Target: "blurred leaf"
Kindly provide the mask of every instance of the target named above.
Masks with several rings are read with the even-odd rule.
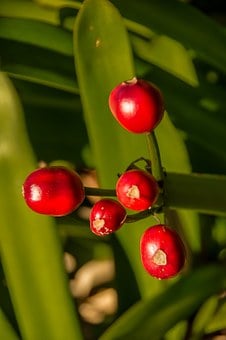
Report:
[[[203,334],[204,334],[206,326],[210,323],[213,317],[218,305],[218,300],[220,299],[216,296],[211,297],[205,301],[199,310],[192,324],[192,333],[191,338],[192,340],[199,339],[200,339]]]
[[[166,197],[166,205],[173,208],[183,208],[192,209],[196,210],[200,212],[207,213],[215,215],[225,215],[226,198],[225,194],[226,186],[226,176],[220,175],[196,174],[188,174],[168,173],[166,177],[166,186],[168,194]]]
[[[217,217],[215,221],[215,223],[212,230],[212,235],[211,235],[214,240],[221,246],[226,246],[226,221],[225,217]]]
[[[226,154],[224,146],[225,142],[225,130],[226,122],[224,113],[225,109],[224,90],[223,86],[204,83],[204,84],[200,82],[200,87],[195,89],[164,72],[154,67],[151,72],[145,77],[149,80],[157,84],[161,89],[165,99],[167,111],[168,111],[173,122],[177,128],[185,132],[184,136],[186,143],[191,140],[202,147],[205,152],[196,154],[195,146],[192,150],[199,159],[200,163],[203,163],[203,172],[207,172],[204,166],[209,163],[213,168],[215,173],[225,173],[226,169]],[[207,110],[199,104],[200,99],[204,97],[207,98],[214,98],[218,105],[218,110],[214,112]]]
[[[122,15],[126,18],[144,25],[159,34],[166,35],[178,41],[187,48],[193,50],[197,56],[226,72],[226,62],[225,58],[226,50],[226,37],[224,28],[213,20],[190,5],[180,1],[174,0],[170,0],[166,1],[162,0],[140,0],[139,2],[135,0],[131,0],[129,4],[125,1],[113,0],[113,4],[117,7]]]
[[[89,221],[84,220],[77,217],[78,216],[73,216],[72,218],[68,218],[56,219],[57,225],[58,226],[60,235],[65,238],[68,237],[76,238],[80,239],[81,238],[88,239],[96,241],[100,240],[99,239],[95,234],[91,233],[90,234]]]
[[[141,298],[142,293],[140,290],[141,285],[139,286],[137,281],[136,276],[130,263],[130,259],[128,257],[119,241],[119,239],[113,235],[111,239],[111,243],[113,251],[115,264],[115,283],[118,296],[118,304],[117,317],[123,313],[136,302]],[[153,294],[157,292],[157,286],[154,292],[151,293]],[[125,279],[122,278],[127,278]]]
[[[57,52],[44,48],[39,47],[29,44],[27,44],[8,39],[0,39],[0,43],[2,48],[1,55],[1,59],[2,69],[7,72],[11,77],[36,83],[45,86],[53,87],[65,91],[72,93],[76,93],[77,87],[77,83],[74,71],[73,60],[72,56],[67,56]],[[15,49],[17,52],[15,55]]]
[[[41,20],[55,25],[59,24],[58,16],[58,12],[55,10],[46,7],[44,8],[39,6],[33,2],[32,1],[14,0],[1,0],[0,10],[0,16],[5,17],[21,18],[25,19],[26,18],[36,20]]]
[[[132,161],[142,156],[147,156],[146,144],[144,136],[135,136],[127,132],[119,126],[111,114],[108,108],[108,97],[111,90],[114,86],[125,79],[129,79],[134,76],[134,69],[132,58],[131,51],[123,21],[118,12],[109,1],[99,0],[90,1],[86,0],[76,18],[74,37],[75,64],[89,137],[100,183],[104,187],[114,187],[117,179],[117,174],[125,170]],[[148,276],[141,265],[139,251],[139,241],[142,231],[155,221],[143,221],[126,226],[116,233],[129,259],[131,267],[133,268],[141,293],[145,296],[153,294],[160,289],[162,285]]]
[[[25,43],[48,49],[66,55],[73,55],[71,34],[65,30],[64,30],[59,27],[43,22],[29,19],[11,18],[0,18],[0,38],[9,39],[20,42],[21,43]]]
[[[136,55],[148,62],[157,66],[161,68],[165,71],[170,73],[174,76],[177,77],[192,86],[197,87],[199,84],[195,69],[193,63],[192,59],[188,52],[183,45],[172,39],[167,36],[161,35],[154,35],[149,41],[145,41],[145,40],[134,36],[131,40],[132,41],[132,45],[135,51]]]
[[[207,325],[206,324],[205,332],[208,333],[214,332],[226,328],[226,317],[225,319],[226,311],[226,302],[223,300],[220,306],[215,314],[211,319]]]
[[[139,302],[128,310],[124,315],[114,322],[105,333],[101,336],[100,340],[109,339],[126,339],[130,338],[135,339],[144,339],[151,336],[153,340],[161,339],[168,330],[178,322],[187,318],[193,314],[196,310],[208,297],[222,289],[225,288],[226,281],[226,276],[225,269],[217,266],[209,266],[198,270],[183,278],[168,288],[161,294],[153,298]]]
[[[165,113],[164,118],[156,129],[156,134],[160,151],[163,167],[168,174],[170,172],[184,174],[189,174],[192,170],[188,152],[183,137],[172,123],[167,113]],[[170,208],[176,208],[177,210],[172,213],[171,211],[166,211],[167,222],[178,229],[182,229],[184,235],[191,249],[196,252],[200,250],[201,246],[199,218],[196,212],[186,210],[186,205],[177,206],[169,205]],[[166,197],[174,197],[174,193],[171,192],[167,184],[166,187]],[[169,176],[167,174],[166,184]],[[179,197],[177,201],[181,201]],[[175,182],[174,185],[178,185]]]
[[[190,162],[189,156],[183,137],[173,124],[167,112],[165,112],[164,116],[161,122],[157,127],[155,131],[160,151],[161,158],[163,167],[168,171],[178,173],[190,173],[192,170]]]
[[[66,6],[70,6],[74,8],[80,8],[81,4],[81,2],[73,0],[74,1],[68,0],[33,0],[33,1],[41,6],[54,8],[58,8]]]
[[[6,318],[4,314],[0,308],[0,338],[6,340],[19,340],[19,338],[13,329],[9,322]]]
[[[23,80],[34,83],[62,90],[68,92],[72,93],[76,92],[75,84],[72,80],[67,78],[62,75],[58,75],[55,73],[48,70],[45,70],[22,65],[13,65],[8,67],[4,67],[3,70],[8,73],[9,76],[13,79],[18,79]]]
[[[78,168],[85,164],[87,165],[83,156],[83,150],[88,142],[86,128],[81,111],[81,105],[79,96],[52,88],[42,86],[28,82],[19,81],[14,79],[14,83],[19,93],[25,109],[25,115],[29,136],[38,161],[42,160],[48,162],[58,159],[63,159],[71,162]]]
[[[6,282],[5,275],[3,270],[2,263],[0,263],[0,307],[2,312],[5,316],[5,317],[11,325],[13,329],[17,332],[18,332],[18,325],[16,320],[15,313],[13,308],[12,301],[9,294],[9,290],[6,284]]]
[[[1,189],[0,200],[1,211],[0,222],[0,245],[2,261],[7,282],[18,322],[23,338],[31,340],[49,339],[80,339],[81,335],[74,308],[69,292],[68,284],[63,264],[63,255],[58,234],[52,219],[31,212],[24,202],[21,192],[22,183],[29,172],[35,169],[35,160],[27,136],[21,107],[14,89],[5,74],[0,73],[0,85],[1,91],[0,102],[1,108],[0,113],[0,185]]]
[[[182,321],[178,323],[165,334],[164,339],[165,340],[175,340],[175,339],[179,340],[183,340],[185,339],[185,335],[187,330],[187,321]]]

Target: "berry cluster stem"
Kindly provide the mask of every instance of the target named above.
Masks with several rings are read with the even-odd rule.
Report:
[[[116,195],[116,191],[113,189],[108,189],[92,187],[85,187],[85,195],[88,196],[99,196],[104,197],[102,196],[109,197],[115,197]]]
[[[158,222],[159,224],[160,222],[156,214],[159,212],[160,208],[156,207],[154,207],[140,212],[128,215],[127,216],[125,222],[128,223],[133,223],[151,216],[155,218]]]
[[[150,159],[151,161],[152,173],[158,182],[162,182],[164,179],[164,175],[162,166],[160,153],[157,140],[155,135],[154,131],[151,132],[146,134],[147,138],[147,143],[149,154]]]

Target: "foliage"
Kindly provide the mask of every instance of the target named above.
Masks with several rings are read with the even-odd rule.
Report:
[[[226,286],[225,256],[226,238],[226,181],[225,118],[226,58],[226,38],[224,26],[191,5],[177,0],[132,0],[128,1],[88,0],[81,2],[69,0],[0,0],[0,53],[1,57],[0,92],[0,250],[1,254],[0,307],[0,335],[3,340],[78,339],[126,339],[130,336],[136,339],[172,339],[203,339],[226,328],[224,290]],[[100,187],[113,188],[118,174],[124,171],[130,163],[141,157],[153,159],[151,143],[144,135],[134,135],[122,129],[113,118],[108,109],[108,97],[112,88],[120,82],[136,76],[154,83],[163,91],[167,112],[164,119],[156,130],[156,136],[166,177],[166,212],[158,217],[178,229],[187,244],[189,259],[186,271],[177,278],[166,282],[150,278],[140,263],[139,242],[142,231],[156,222],[150,217],[124,226],[111,237],[101,238],[91,235],[87,221],[75,212],[68,218],[48,218],[29,211],[22,200],[21,187],[26,175],[37,166],[39,161],[72,163],[77,170],[96,169]],[[118,312],[113,318],[91,328],[91,336],[86,333],[87,326],[78,316],[76,305],[69,294],[68,281],[63,264],[63,252],[69,249],[74,253],[80,268],[91,259],[113,257],[117,274],[112,284],[117,290],[119,302]]]

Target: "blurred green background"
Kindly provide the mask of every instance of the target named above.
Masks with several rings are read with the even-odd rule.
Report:
[[[125,1],[87,0],[83,2],[68,0],[1,0],[0,5],[0,247],[1,260],[0,281],[0,338],[6,340],[129,339],[214,339],[215,336],[225,334],[226,325],[225,278],[226,221],[225,216],[226,198],[225,194],[226,184],[226,100],[226,49],[225,10],[223,1],[135,0]],[[112,237],[98,238],[90,233],[88,218],[89,211],[94,201],[88,197],[79,210],[64,218],[52,218],[37,215],[25,206],[21,193],[21,187],[26,176],[42,162],[53,164],[70,164],[80,173],[86,185],[113,188],[118,175],[133,161],[140,157],[151,158],[145,136],[132,135],[117,125],[108,108],[108,96],[114,85],[135,75],[156,84],[163,93],[167,113],[156,131],[163,167],[167,174],[168,204],[166,211],[158,217],[178,230],[186,243],[189,256],[186,270],[175,279],[159,281],[150,277],[140,264],[139,241],[143,231],[156,222],[152,217],[125,226]],[[85,292],[77,288],[85,285],[86,275],[89,288]]]

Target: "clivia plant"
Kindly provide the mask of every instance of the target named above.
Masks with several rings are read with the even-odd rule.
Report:
[[[1,1],[0,14],[1,71],[0,76],[0,242],[1,263],[0,280],[0,338],[5,340],[118,339],[213,339],[225,333],[226,288],[225,253],[226,242],[225,225],[226,190],[225,141],[225,33],[221,23],[211,16],[219,8],[199,10],[206,4],[197,0],[197,6],[176,0],[124,1],[110,0],[60,1]]]

